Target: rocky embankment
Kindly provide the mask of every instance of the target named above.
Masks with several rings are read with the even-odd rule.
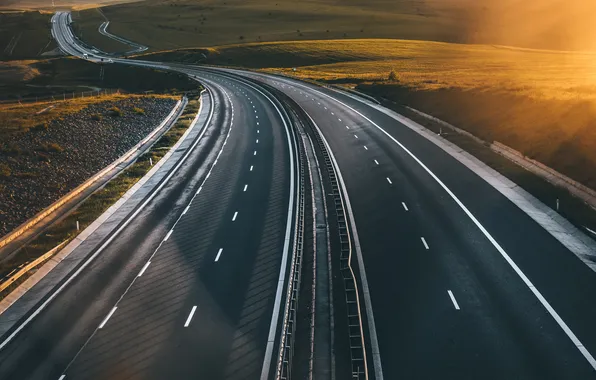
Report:
[[[81,111],[32,129],[25,133],[11,136],[0,142],[0,238],[67,193],[128,151],[161,123],[164,118],[170,113],[176,102],[174,99],[146,97],[148,98],[132,98],[93,104]]]

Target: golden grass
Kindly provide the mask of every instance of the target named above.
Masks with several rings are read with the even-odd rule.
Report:
[[[61,118],[69,114],[78,112],[90,105],[107,101],[115,101],[139,97],[146,97],[143,95],[134,95],[114,94],[82,98],[70,99],[52,102],[53,101],[21,104],[16,103],[6,104],[0,104],[0,137],[4,135],[27,130],[52,120]],[[178,99],[178,96],[168,95],[150,95],[153,97]],[[38,114],[37,113],[51,106],[56,106],[42,113]]]
[[[252,54],[272,54],[276,51],[283,51],[302,56],[331,56],[343,62],[301,66],[295,73],[299,77],[330,81],[373,81],[386,80],[391,71],[395,69],[400,84],[417,89],[426,90],[445,88],[474,89],[484,89],[502,92],[512,92],[537,98],[574,99],[596,99],[596,53],[566,52],[509,48],[496,46],[454,44],[423,41],[389,40],[355,40],[351,41],[305,41],[264,45]],[[290,67],[270,67],[266,70],[282,71],[287,74],[295,74]],[[220,54],[225,54],[227,49],[220,49]]]
[[[0,62],[0,83],[5,84],[11,84],[18,83],[24,81],[28,81],[36,77],[40,74],[39,70],[32,65],[35,61],[9,61],[7,62]]]

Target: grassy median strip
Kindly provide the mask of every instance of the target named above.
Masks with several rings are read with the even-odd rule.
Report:
[[[187,130],[200,107],[200,95],[189,96],[189,102],[179,119],[154,145],[149,151],[144,154],[132,165],[102,188],[94,193],[65,218],[52,226],[44,233],[19,250],[10,260],[3,263],[0,267],[0,273],[10,273],[17,270],[45,253],[62,242],[72,240],[112,205],[151,169],[150,158],[154,165],[162,158]],[[2,299],[33,273],[36,269],[33,269],[13,283],[0,294],[0,299]],[[78,221],[80,231],[76,230]]]

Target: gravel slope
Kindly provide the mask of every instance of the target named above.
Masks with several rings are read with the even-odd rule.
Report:
[[[0,236],[3,236],[80,184],[122,155],[139,142],[151,131],[170,113],[176,102],[174,99],[149,98],[135,98],[94,104],[79,112],[51,122],[46,130],[32,130],[26,133],[12,136],[0,143]],[[122,116],[110,116],[110,109],[116,105],[122,112]],[[145,115],[134,113],[135,106],[145,111]],[[9,167],[10,176],[2,176],[2,171]],[[94,120],[93,115],[102,115],[100,120]]]

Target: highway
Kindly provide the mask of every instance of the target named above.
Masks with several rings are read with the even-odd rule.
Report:
[[[208,136],[163,192],[90,268],[0,352],[0,378],[54,379],[66,374],[66,379],[141,378],[260,378],[269,328],[288,224],[291,216],[293,146],[287,139],[283,120],[273,105],[256,87],[260,83],[275,87],[295,101],[322,134],[335,161],[346,202],[355,253],[353,259],[358,288],[370,379],[596,379],[596,332],[595,273],[570,250],[488,182],[443,149],[410,128],[392,114],[351,95],[280,76],[161,63],[137,61],[133,64],[183,71],[197,77],[213,93],[215,109]],[[69,14],[59,12],[52,31],[63,50],[80,57],[87,49],[76,42],[65,22]],[[334,302],[343,303],[341,283],[334,279]],[[196,194],[185,215],[181,213]]]
[[[293,205],[295,189],[294,152],[281,116],[273,104],[260,92],[239,82],[203,80],[213,97],[213,117],[199,143],[185,162],[159,193],[89,267],[55,298],[44,311],[0,352],[0,379],[57,379],[64,375],[69,379],[139,378],[147,379],[184,378],[234,379],[260,376],[272,317],[283,256],[294,221]]]

